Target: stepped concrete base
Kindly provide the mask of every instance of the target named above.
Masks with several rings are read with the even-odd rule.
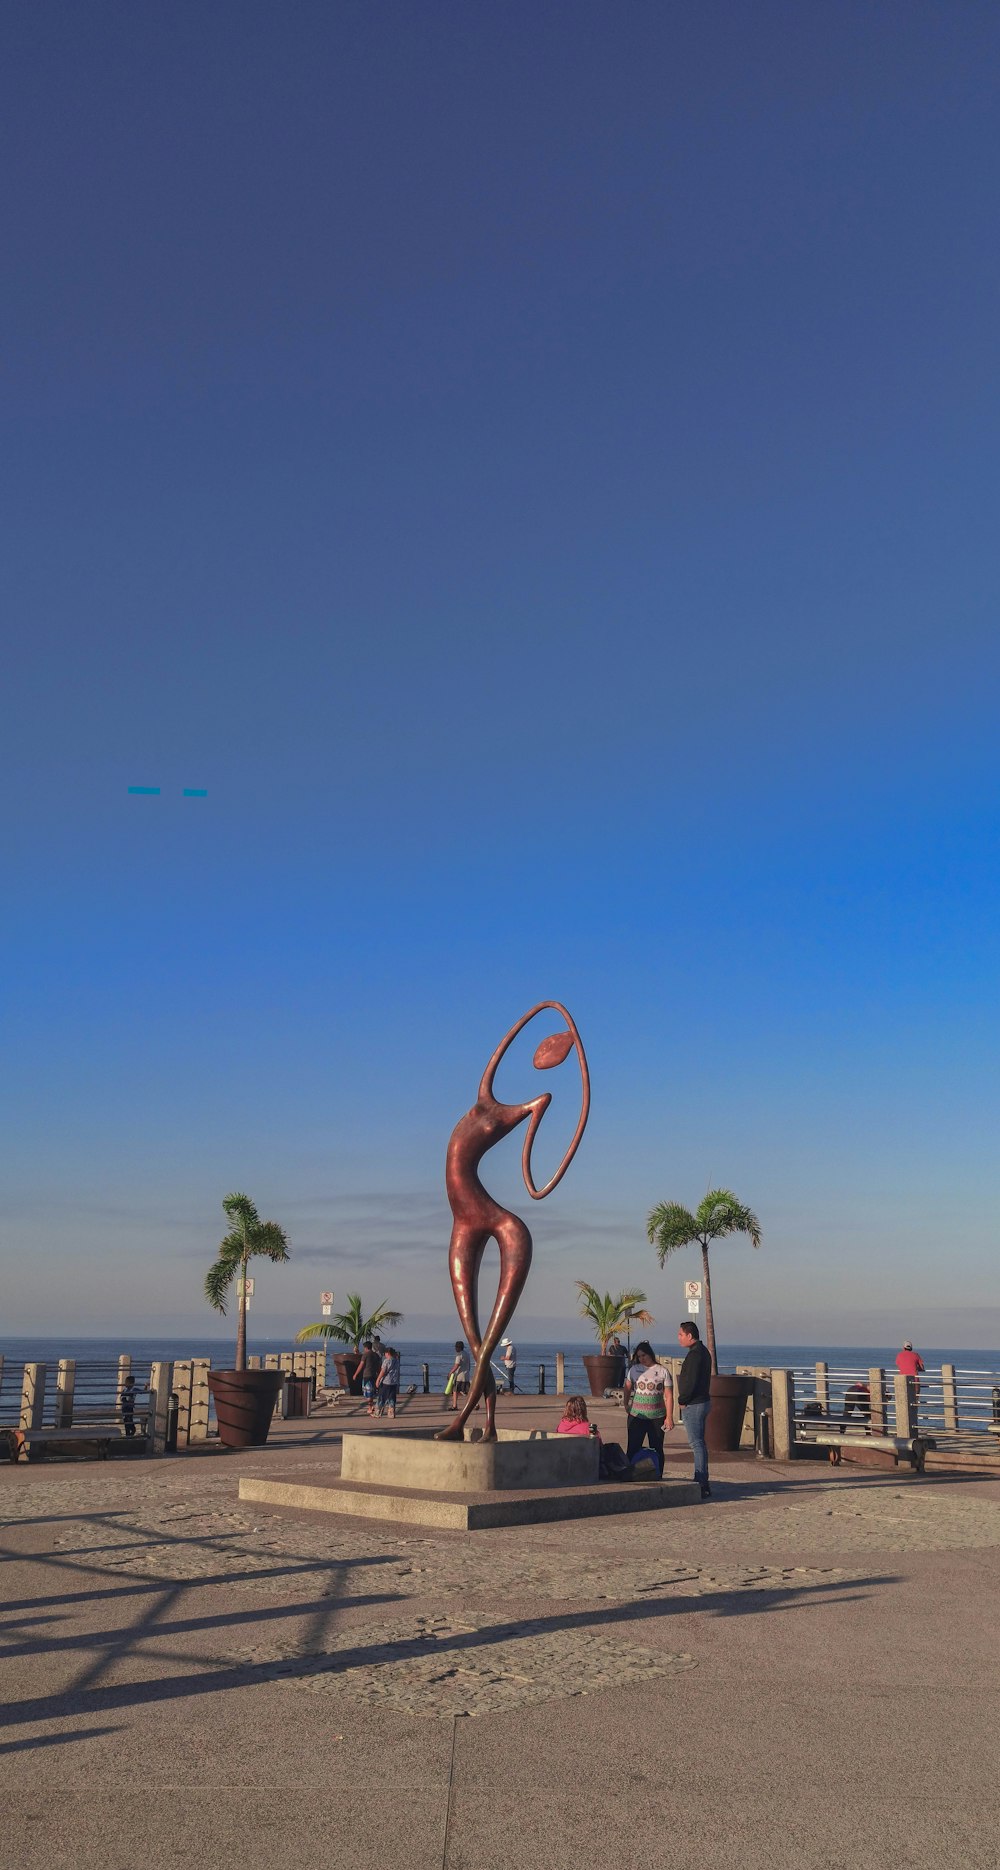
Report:
[[[341,1480],[393,1488],[451,1493],[482,1493],[597,1484],[599,1472],[599,1445],[595,1438],[501,1429],[496,1440],[440,1441],[427,1431],[343,1435]]]
[[[453,1530],[476,1530],[642,1511],[700,1503],[700,1490],[693,1481],[610,1483],[595,1482],[584,1486],[460,1493],[410,1487],[384,1488],[345,1480],[311,1484],[246,1477],[240,1480],[239,1498],[259,1503]]]

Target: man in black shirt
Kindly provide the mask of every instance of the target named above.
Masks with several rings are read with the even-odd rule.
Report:
[[[362,1394],[368,1402],[367,1414],[372,1417],[375,1407],[375,1385],[382,1361],[381,1350],[376,1351],[371,1339],[365,1339],[359,1362],[354,1372],[354,1379],[362,1378]]]
[[[710,1393],[713,1361],[701,1341],[698,1327],[692,1320],[685,1320],[678,1328],[678,1342],[686,1352],[678,1383],[678,1397],[685,1429],[694,1460],[694,1480],[699,1483],[703,1500],[711,1498],[705,1437],[705,1423],[711,1406]]]

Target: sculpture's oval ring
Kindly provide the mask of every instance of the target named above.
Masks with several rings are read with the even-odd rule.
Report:
[[[519,1034],[542,1010],[557,1010],[566,1021],[580,1065],[582,1093],[580,1116],[573,1136],[559,1168],[541,1190],[535,1187],[531,1172],[531,1148],[544,1111],[533,1112],[525,1139],[522,1154],[522,1171],[527,1191],[536,1200],[542,1199],[558,1185],[575,1155],[588,1120],[590,1105],[590,1088],[589,1069],[579,1032],[567,1008],[557,1001],[539,1002],[515,1024],[498,1047],[488,1064],[480,1088],[480,1097],[491,1097],[494,1076],[501,1059]]]

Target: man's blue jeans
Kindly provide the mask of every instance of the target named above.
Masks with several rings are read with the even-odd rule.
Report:
[[[711,1405],[709,1400],[686,1403],[683,1407],[683,1423],[694,1460],[694,1478],[703,1488],[709,1485],[707,1449],[705,1439],[705,1424]]]

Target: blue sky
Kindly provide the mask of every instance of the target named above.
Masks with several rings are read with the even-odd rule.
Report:
[[[566,1183],[531,1215],[537,1258],[518,1319],[523,1335],[569,1325],[575,1278],[645,1285],[658,1317],[671,1317],[693,1260],[659,1273],[642,1226],[651,1205],[728,1182],[762,1217],[764,1247],[722,1246],[714,1279],[722,1339],[995,1344],[1000,1337],[993,1182],[997,1120],[997,155],[994,87],[1000,20],[992,5],[537,6],[228,4],[24,10],[4,23],[1,230],[9,277],[4,342],[3,1127],[0,1299],[5,1330],[211,1330],[199,1289],[234,1186],[288,1226],[294,1261],[260,1277],[257,1328],[283,1330],[314,1315],[321,1286],[394,1299],[418,1330],[451,1331],[443,1151],[497,1038],[537,998],[568,1002],[592,1057],[594,1117]],[[549,1124],[571,1126],[569,1068]],[[516,1151],[491,1185],[516,1198]]]

